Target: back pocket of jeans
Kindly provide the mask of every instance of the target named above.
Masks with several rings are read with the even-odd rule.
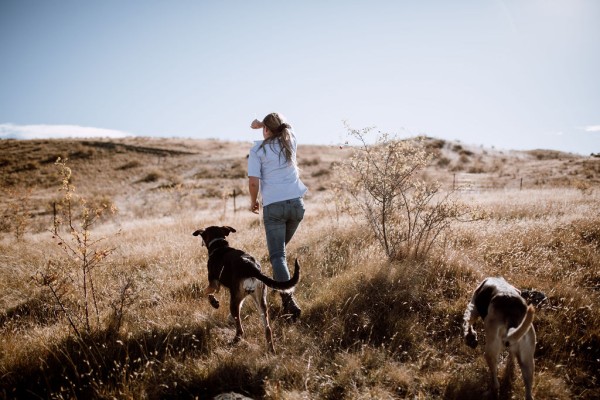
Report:
[[[299,203],[294,206],[295,215],[297,220],[299,221],[303,219],[305,213],[305,209],[302,203]]]
[[[277,203],[274,203],[264,207],[263,212],[265,221],[272,220],[270,219],[280,220],[283,218],[284,208],[285,207],[281,204]]]

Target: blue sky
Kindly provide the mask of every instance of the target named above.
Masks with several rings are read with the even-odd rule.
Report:
[[[300,143],[339,144],[346,139],[343,121],[356,128],[371,126],[406,137],[420,134],[502,149],[553,149],[587,154],[600,151],[600,0],[562,0],[284,1],[194,1],[114,0],[90,1],[0,0],[0,136],[83,132],[117,136],[123,132],[131,135],[252,140],[260,138],[260,132],[249,130],[250,120],[276,110],[284,114],[294,127]]]

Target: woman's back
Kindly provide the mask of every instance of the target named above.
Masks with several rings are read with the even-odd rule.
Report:
[[[277,140],[257,141],[250,151],[248,165],[248,175],[260,178],[261,192],[263,199],[263,206],[279,201],[301,197],[306,193],[307,189],[305,185],[301,182],[296,164],[296,142],[292,133],[292,154],[289,162],[287,161],[281,146]]]

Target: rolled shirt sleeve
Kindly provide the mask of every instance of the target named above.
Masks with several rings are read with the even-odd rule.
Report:
[[[259,148],[262,141],[257,141],[249,152],[248,161],[248,176],[253,177],[262,178],[261,169],[261,164],[260,159],[257,153],[258,148]]]

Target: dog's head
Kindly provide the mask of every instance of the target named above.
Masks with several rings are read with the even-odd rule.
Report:
[[[547,296],[542,292],[534,290],[522,290],[520,293],[521,297],[526,300],[527,304],[532,304],[537,307],[541,307],[547,300]]]
[[[211,242],[216,239],[223,239],[231,233],[237,231],[233,228],[228,226],[217,227],[219,226],[211,226],[204,229],[199,229],[193,232],[193,236],[201,236],[204,245],[208,247]]]
[[[470,330],[465,336],[464,338],[467,345],[472,348],[476,348],[478,344],[477,333],[472,330]]]

